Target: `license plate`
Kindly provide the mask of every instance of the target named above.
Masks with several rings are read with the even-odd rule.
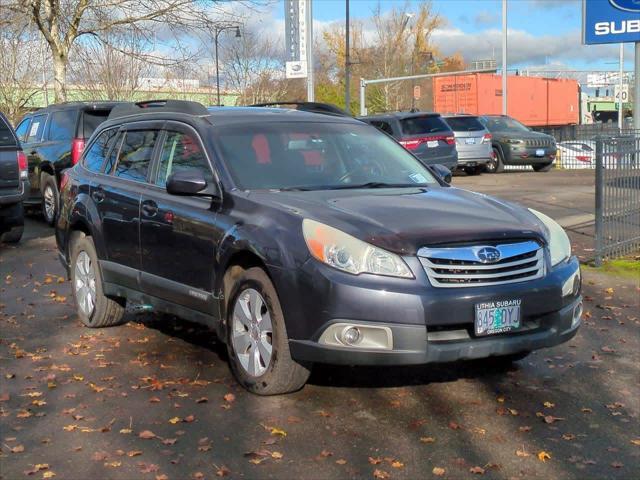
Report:
[[[537,156],[541,157],[545,155],[545,150],[543,149],[537,149],[536,152],[536,156]]]
[[[433,148],[438,147],[439,143],[436,139],[435,141],[427,141],[427,147],[429,148]]]
[[[475,304],[475,332],[476,336],[483,336],[504,333],[520,328],[521,322],[521,299],[513,299],[511,300],[492,301]]]
[[[466,144],[475,144],[475,138],[466,138],[465,141]]]

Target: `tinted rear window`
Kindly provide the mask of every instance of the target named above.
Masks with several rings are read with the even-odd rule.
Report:
[[[485,129],[481,122],[479,121],[477,117],[451,117],[446,119],[446,121],[452,129],[452,130],[460,132],[480,131]]]
[[[89,138],[92,134],[102,122],[106,121],[108,116],[109,116],[110,110],[99,110],[95,111],[87,111],[83,113],[83,135],[85,139]]]
[[[16,141],[11,130],[11,128],[5,121],[1,116],[0,119],[0,146],[16,146]]]
[[[52,141],[71,141],[75,135],[77,120],[77,110],[63,110],[52,113],[49,125],[49,130],[47,138]]]
[[[423,116],[421,117],[413,117],[400,120],[402,130],[405,135],[417,135],[451,131],[449,127],[439,116]]]

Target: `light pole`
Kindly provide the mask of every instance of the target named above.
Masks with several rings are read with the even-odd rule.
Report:
[[[217,105],[221,107],[220,94],[219,62],[218,45],[219,36],[223,31],[228,30],[235,30],[235,38],[241,38],[240,26],[236,25],[214,25],[215,58],[216,78]]]
[[[507,115],[507,68],[507,0],[503,0],[502,3],[502,97],[502,114]]]

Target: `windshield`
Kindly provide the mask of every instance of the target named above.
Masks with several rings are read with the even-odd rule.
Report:
[[[373,127],[348,123],[282,123],[231,126],[217,129],[217,140],[224,162],[238,187],[245,190],[266,189],[314,190],[349,188],[371,188],[437,185],[435,178],[419,161],[393,140]]]
[[[484,123],[489,131],[515,131],[517,132],[530,131],[529,128],[512,118],[508,117],[486,117],[482,119]]]
[[[477,117],[472,117],[463,116],[459,117],[449,117],[444,119],[454,132],[462,132],[481,131],[486,129],[480,122]]]

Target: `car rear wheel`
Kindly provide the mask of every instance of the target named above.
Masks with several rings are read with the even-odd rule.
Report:
[[[504,169],[504,163],[501,151],[495,147],[493,149],[494,155],[485,166],[485,171],[488,173],[501,173]]]
[[[479,166],[475,166],[477,167],[468,167],[463,170],[467,173],[467,175],[473,176],[481,174],[484,168],[485,167]]]
[[[550,163],[532,165],[534,171],[537,172],[546,172],[550,171],[553,165],[553,162],[548,162]]]
[[[19,226],[14,226],[8,231],[0,235],[0,241],[6,243],[17,243],[21,240],[25,226],[21,225]]]
[[[225,276],[225,291],[229,293],[227,307],[227,343],[230,367],[237,381],[250,392],[262,395],[272,395],[293,392],[303,387],[310,374],[309,369],[293,360],[290,354],[285,323],[279,300],[273,284],[264,270],[255,266],[246,270],[234,266]]]
[[[45,173],[43,173],[41,177],[42,199],[42,213],[46,223],[52,226],[54,225],[55,220],[58,208],[58,203],[59,195],[55,177]]]
[[[93,242],[90,236],[80,233],[73,235],[70,247],[71,263],[71,277],[72,291],[76,304],[79,318],[86,327],[95,328],[113,326],[122,323],[125,307],[116,301],[105,296],[103,291],[102,280],[102,274]]]

